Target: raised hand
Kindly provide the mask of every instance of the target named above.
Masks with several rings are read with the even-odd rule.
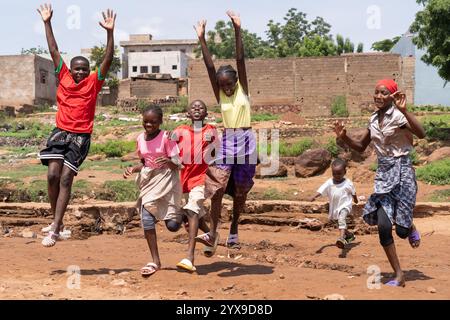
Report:
[[[346,134],[346,130],[345,126],[343,122],[336,121],[334,125],[334,131],[337,137],[340,138],[344,137]]]
[[[53,10],[52,9],[51,4],[43,4],[37,10],[41,16],[43,21],[43,22],[47,22],[51,20],[53,14]]]
[[[234,26],[240,28],[241,26],[241,20],[239,14],[237,14],[231,10],[230,10],[226,12],[227,14],[230,18],[231,19]]]
[[[116,14],[111,9],[107,9],[106,15],[105,12],[102,12],[102,13],[104,21],[100,21],[99,23],[102,27],[108,31],[113,31],[115,26]]]
[[[195,29],[198,36],[198,38],[203,38],[205,35],[206,24],[206,20],[202,20],[198,22],[197,21],[197,26],[194,26],[194,30]]]
[[[396,91],[395,93],[391,94],[391,98],[392,97],[397,108],[403,113],[404,113],[407,111],[406,100],[406,94],[400,91]]]

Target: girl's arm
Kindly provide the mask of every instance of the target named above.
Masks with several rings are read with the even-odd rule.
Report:
[[[207,47],[205,36],[206,20],[202,20],[197,23],[197,26],[194,26],[195,31],[196,30],[200,43],[203,57],[207,70],[212,87],[218,103],[220,102],[219,88],[216,77],[216,70],[210,53]]]
[[[407,127],[411,132],[419,138],[422,139],[425,137],[425,132],[421,124],[420,123],[413,114],[407,111],[406,100],[406,94],[400,91],[397,91],[391,95],[398,110],[403,113],[408,122]]]
[[[334,130],[336,134],[337,138],[339,138],[343,140],[349,147],[359,152],[364,152],[367,147],[370,143],[371,139],[370,138],[370,132],[368,129],[362,139],[358,141],[351,138],[346,135],[346,130],[344,125],[342,122],[336,121],[335,123]]]
[[[141,171],[144,166],[144,161],[145,160],[141,159],[141,163],[134,166],[125,168],[125,170],[123,176],[126,179],[134,173],[137,173]]]
[[[55,69],[58,68],[61,61],[61,57],[59,51],[53,32],[51,21],[52,16],[53,12],[52,8],[50,4],[45,4],[40,6],[37,10],[41,16],[45,26],[46,36],[49,49],[54,65]]]
[[[245,61],[244,48],[241,31],[241,23],[240,16],[236,14],[232,11],[227,11],[227,14],[230,18],[233,24],[235,32],[236,50],[236,61],[238,73],[239,80],[245,93],[248,95],[248,81],[246,71]]]

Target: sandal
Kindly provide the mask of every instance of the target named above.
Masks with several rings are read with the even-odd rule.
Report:
[[[336,242],[336,246],[341,249],[344,249],[345,245],[348,244],[347,240],[344,238],[338,238]]]
[[[405,287],[405,282],[400,283],[398,280],[394,279],[392,280],[388,281],[390,282],[385,283],[385,285],[393,287]]]
[[[196,241],[201,243],[205,245],[206,246],[213,247],[214,245],[214,243],[212,242],[210,233],[205,233],[200,235],[199,235],[196,237],[195,238]]]
[[[196,271],[196,267],[194,266],[190,260],[185,258],[186,259],[183,259],[176,265],[179,269],[190,272],[194,272]]]
[[[55,233],[52,231],[50,231],[46,237],[44,237],[41,243],[44,247],[53,247],[56,243],[56,241],[60,240],[60,235]]]
[[[236,234],[229,234],[226,245],[227,245],[227,248],[232,249],[240,249],[241,247],[238,239],[238,235]]]
[[[150,261],[147,265],[142,268],[141,269],[141,275],[144,277],[148,277],[152,275],[157,271],[159,270],[159,268],[155,263],[151,262]]]
[[[414,227],[413,226],[414,230],[411,231],[408,237],[409,242],[412,248],[416,249],[417,248],[421,245],[420,244],[421,239],[420,234],[416,228]]]
[[[217,248],[220,237],[220,234],[218,233],[217,232],[216,237],[214,244],[212,246],[206,245],[205,246],[203,250],[204,255],[207,257],[211,257],[214,255]]]
[[[356,239],[356,237],[353,233],[349,232],[346,236],[345,239],[347,243],[348,244],[352,242]]]

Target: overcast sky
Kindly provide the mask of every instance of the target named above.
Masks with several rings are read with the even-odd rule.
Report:
[[[226,20],[225,10],[232,9],[240,13],[244,27],[264,38],[268,20],[283,22],[283,17],[292,6],[305,13],[311,21],[319,15],[332,25],[332,35],[340,34],[351,39],[355,44],[363,42],[365,51],[369,51],[373,42],[403,34],[414,20],[415,14],[422,8],[413,0],[295,0],[182,0],[148,1],[129,0],[125,1],[87,0],[60,0],[53,3],[54,10],[53,23],[55,34],[60,50],[70,53],[80,53],[80,48],[87,48],[106,42],[106,34],[98,24],[101,10],[112,8],[117,11],[116,41],[127,40],[129,34],[142,33],[152,33],[155,39],[196,39],[192,25],[204,17],[208,22],[207,29],[213,28],[217,20]],[[0,19],[0,54],[19,54],[22,48],[28,48],[40,46],[47,48],[43,25],[36,10],[39,1],[17,0],[15,1],[2,1],[2,19]]]

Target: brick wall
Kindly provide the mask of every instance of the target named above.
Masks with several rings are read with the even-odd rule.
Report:
[[[407,91],[408,101],[413,102],[414,80],[414,66],[410,58],[402,59],[400,55],[387,53],[370,53],[366,54],[353,54],[334,57],[292,58],[276,59],[250,59],[246,61],[249,83],[250,96],[253,109],[259,110],[264,109],[273,112],[273,106],[281,106],[286,110],[300,110],[304,116],[325,116],[330,114],[331,105],[336,96],[345,96],[347,100],[347,105],[351,114],[361,114],[361,108],[370,108],[373,102],[372,97],[376,81],[382,78],[391,77],[398,81],[401,89]],[[217,105],[209,80],[203,60],[191,60],[189,67],[189,100],[202,99],[209,105]],[[216,68],[221,65],[228,64],[235,66],[235,60],[215,60]]]
[[[153,99],[161,99],[167,96],[178,96],[178,85],[177,81],[173,80],[157,80],[141,79],[131,80],[130,87],[130,93],[131,97]]]

